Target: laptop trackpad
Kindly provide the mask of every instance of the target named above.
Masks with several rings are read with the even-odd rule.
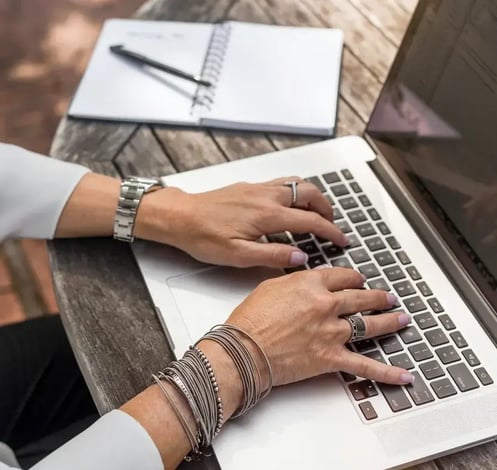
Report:
[[[223,267],[210,267],[203,270],[174,277],[168,279],[167,283],[190,336],[192,342],[198,339],[214,325],[224,322],[237,305],[261,282],[266,279],[283,275],[281,270],[262,267],[242,269]]]

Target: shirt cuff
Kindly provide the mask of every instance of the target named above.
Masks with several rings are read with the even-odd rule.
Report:
[[[64,470],[68,469],[75,470],[164,470],[159,451],[146,431],[134,418],[119,410],[114,410],[101,418],[87,430],[77,436],[34,466],[31,470]]]

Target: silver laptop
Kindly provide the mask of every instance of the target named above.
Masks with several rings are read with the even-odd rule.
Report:
[[[413,315],[413,324],[399,333],[356,343],[356,350],[375,359],[410,369],[417,377],[411,386],[390,386],[339,373],[274,390],[270,396],[245,417],[229,423],[213,445],[221,469],[378,469],[403,467],[485,442],[497,436],[497,353],[494,342],[497,337],[497,157],[497,45],[497,6],[491,2],[446,2],[423,2],[417,9],[363,137],[346,137],[165,177],[166,184],[197,193],[242,180],[255,182],[287,175],[300,175],[314,182],[334,205],[336,222],[353,242],[345,251],[311,234],[268,234],[268,239],[297,245],[309,254],[308,269],[324,263],[355,268],[366,275],[368,287],[389,290],[398,295],[400,308]],[[284,274],[279,270],[263,268],[242,270],[201,264],[175,249],[140,242],[133,248],[166,332],[177,356],[213,325],[224,321],[235,306],[263,279]],[[496,197],[487,196],[494,189]]]

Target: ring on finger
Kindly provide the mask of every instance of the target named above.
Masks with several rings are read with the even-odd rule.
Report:
[[[349,343],[362,340],[366,337],[366,324],[363,318],[359,316],[348,316],[343,318],[350,324],[351,330],[350,338],[346,341]]]
[[[297,187],[299,183],[300,182],[294,181],[288,181],[283,184],[283,185],[290,188],[292,192],[291,198],[291,202],[290,207],[292,208],[296,207],[297,203]]]

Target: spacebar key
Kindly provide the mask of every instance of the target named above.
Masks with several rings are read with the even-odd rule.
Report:
[[[405,393],[401,387],[396,385],[392,385],[380,383],[377,384],[393,412],[398,412],[412,407],[412,405],[408,399]]]

